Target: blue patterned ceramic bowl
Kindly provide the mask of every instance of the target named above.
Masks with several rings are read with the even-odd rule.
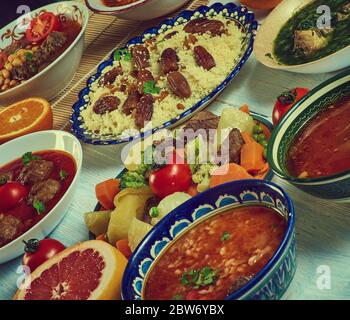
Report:
[[[148,273],[152,266],[157,260],[161,253],[169,247],[170,243],[179,237],[194,224],[215,214],[218,210],[229,209],[246,205],[264,205],[275,208],[287,219],[288,223],[287,229],[283,239],[275,254],[264,268],[247,284],[233,294],[227,297],[228,300],[243,299],[263,300],[268,299],[279,299],[287,289],[294,275],[296,268],[296,245],[294,225],[295,215],[292,201],[284,191],[276,185],[270,182],[254,180],[242,180],[221,185],[196,196],[172,211],[154,227],[135,251],[130,259],[124,274],[122,285],[122,297],[126,300],[138,300],[142,299],[143,290]]]
[[[295,136],[305,124],[322,110],[342,97],[350,94],[350,71],[346,71],[326,81],[311,91],[291,109],[274,130],[269,142],[268,153],[268,159],[270,166],[277,175],[287,180],[299,188],[317,197],[342,202],[350,202],[350,170],[342,173],[327,177],[303,179],[290,176],[286,167],[286,159],[289,148],[293,141]]]
[[[73,113],[71,117],[72,131],[78,138],[87,143],[98,145],[103,145],[118,144],[130,141],[139,138],[143,138],[161,129],[174,127],[187,120],[197,112],[206,107],[221,92],[240,71],[243,66],[250,56],[252,50],[258,23],[254,20],[254,14],[243,6],[237,6],[232,3],[225,5],[217,3],[209,7],[205,6],[200,7],[194,11],[185,10],[174,18],[166,20],[159,25],[146,31],[140,36],[132,39],[127,43],[126,47],[133,45],[142,43],[146,40],[171,29],[175,25],[182,24],[188,21],[193,17],[214,16],[221,12],[228,19],[235,20],[245,34],[245,38],[241,52],[240,59],[226,79],[207,96],[190,108],[186,110],[178,116],[162,124],[162,125],[141,133],[135,136],[129,136],[101,135],[86,131],[84,128],[82,118],[79,113],[86,108],[88,101],[88,95],[91,89],[91,84],[98,79],[105,68],[113,63],[114,55],[114,51],[111,55],[109,59],[101,63],[97,69],[97,73],[88,79],[87,85],[79,94],[78,100],[73,106]]]

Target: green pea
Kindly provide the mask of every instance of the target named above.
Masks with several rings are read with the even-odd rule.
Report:
[[[265,148],[263,152],[263,156],[266,160],[267,158],[267,148]]]
[[[264,140],[259,143],[266,149],[268,145],[268,141]]]
[[[253,134],[253,139],[258,142],[259,134]]]
[[[155,218],[157,218],[159,215],[159,211],[157,207],[152,207],[149,212],[150,217]]]
[[[253,129],[253,133],[258,134],[263,133],[263,127],[262,129],[261,125],[258,124],[254,126]]]
[[[263,141],[266,141],[266,137],[264,133],[259,133],[261,134],[258,134],[257,140],[259,143]]]

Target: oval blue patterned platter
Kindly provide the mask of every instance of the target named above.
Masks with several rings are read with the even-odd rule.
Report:
[[[227,300],[244,299],[263,300],[280,299],[288,287],[294,276],[296,268],[295,214],[291,198],[278,186],[270,182],[259,180],[242,180],[224,184],[204,192],[189,200],[171,212],[156,225],[136,249],[130,259],[124,274],[122,285],[122,297],[126,300],[139,300],[143,298],[144,288],[148,274],[159,256],[175,241],[195,224],[220,212],[246,205],[261,205],[271,207],[280,213],[287,221],[287,229],[280,245],[272,258],[247,284],[226,298]]]
[[[220,3],[216,3],[209,7],[202,6],[193,11],[185,10],[175,17],[164,21],[157,26],[146,31],[140,36],[132,39],[127,43],[126,47],[143,43],[148,39],[169,30],[176,25],[182,24],[192,19],[207,16],[213,16],[221,14],[228,19],[235,21],[245,35],[241,50],[240,58],[228,76],[208,95],[191,107],[176,117],[155,128],[145,131],[133,136],[128,136],[102,135],[86,131],[84,125],[81,115],[81,111],[85,109],[89,101],[88,96],[91,90],[91,86],[93,82],[97,81],[106,67],[112,65],[114,60],[114,51],[111,55],[108,60],[104,61],[98,66],[96,74],[89,78],[87,82],[87,86],[79,93],[78,101],[73,106],[73,112],[70,119],[72,126],[72,131],[78,138],[87,143],[98,145],[105,145],[118,144],[128,142],[134,139],[143,138],[161,129],[174,127],[187,120],[214,100],[217,95],[221,93],[232,80],[237,75],[252,53],[253,45],[258,24],[255,19],[253,13],[243,6],[237,6],[232,3],[225,5]]]

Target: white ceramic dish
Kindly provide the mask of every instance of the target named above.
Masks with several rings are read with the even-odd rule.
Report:
[[[29,13],[30,19],[25,20],[24,16],[12,22],[0,30],[0,48],[4,48],[9,45],[15,40],[21,38],[29,23],[29,21],[43,11],[47,11],[52,12],[63,17],[67,17],[81,24],[82,28],[79,34],[72,44],[53,62],[35,76],[25,81],[19,85],[1,93],[0,94],[0,106],[5,106],[16,101],[27,98],[31,96],[39,96],[49,100],[53,98],[70,82],[80,63],[84,47],[84,35],[89,17],[89,12],[85,5],[74,1],[64,1],[51,4],[40,8]]]
[[[62,198],[50,212],[39,222],[26,232],[16,239],[4,246],[0,248],[0,264],[8,261],[22,254],[24,249],[23,242],[33,238],[42,239],[50,233],[58,224],[64,216],[72,200],[75,189],[76,191],[79,176],[81,171],[83,154],[80,143],[74,136],[69,133],[61,131],[49,130],[51,131],[43,131],[27,135],[13,140],[0,146],[0,167],[10,162],[19,158],[25,153],[29,151],[54,150],[61,150],[70,153],[74,158],[76,162],[77,170],[76,174],[70,186]]]
[[[123,19],[132,20],[148,20],[163,16],[170,13],[175,11],[185,5],[190,0],[140,0],[133,3],[127,5],[114,7],[110,7],[105,5],[102,0],[85,0],[88,7],[93,11],[102,14],[113,15]]]
[[[308,63],[297,65],[283,65],[278,63],[275,59],[270,56],[272,54],[274,47],[274,41],[284,24],[298,11],[314,0],[285,0],[274,9],[266,19],[260,28],[257,34],[254,46],[254,52],[257,59],[263,64],[268,67],[276,69],[299,73],[318,73],[333,72],[350,66],[350,45],[324,58]]]

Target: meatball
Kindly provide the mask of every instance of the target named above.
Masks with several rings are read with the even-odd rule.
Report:
[[[0,247],[1,247],[9,242],[14,239],[19,232],[20,232],[23,225],[20,219],[17,218],[11,215],[7,215],[0,213]]]
[[[48,178],[50,175],[53,169],[54,164],[50,161],[44,160],[34,160],[30,162],[29,163],[29,164],[23,167],[19,175],[18,180],[19,181],[23,184],[34,184],[38,182],[42,181]]]
[[[49,180],[42,181],[35,184],[33,186],[28,196],[28,203],[32,205],[35,201],[39,201],[45,204],[52,200],[55,196],[59,190],[61,186],[59,181],[52,179],[47,179]]]

